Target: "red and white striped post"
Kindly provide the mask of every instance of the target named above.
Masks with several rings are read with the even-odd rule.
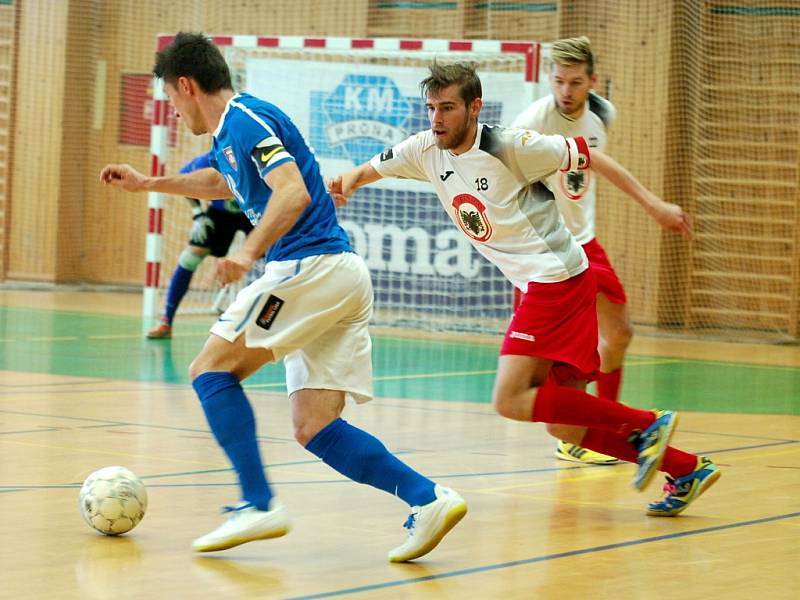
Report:
[[[158,291],[160,274],[163,221],[163,194],[159,192],[148,192],[148,226],[145,250],[146,267],[145,274],[145,284],[143,296],[143,330],[146,331],[153,326],[158,317]],[[150,173],[153,177],[163,175],[166,158],[168,133],[167,117],[168,111],[168,99],[165,93],[162,80],[153,78],[153,104],[150,141],[151,164]]]

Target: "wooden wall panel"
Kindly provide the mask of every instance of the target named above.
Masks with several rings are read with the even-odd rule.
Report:
[[[475,38],[534,41],[551,41],[559,37],[559,21],[556,1],[528,0],[518,0],[514,2],[467,2],[464,20],[465,24],[464,36],[471,39]]]
[[[14,4],[0,5],[0,281],[4,280],[7,267],[7,251],[8,229],[10,221],[9,215],[11,180],[10,170],[11,162],[11,152],[13,145],[12,121],[14,92],[13,91],[15,58],[16,54],[16,13]]]
[[[20,27],[16,93],[15,132],[15,147],[12,170],[13,181],[10,218],[13,225],[9,233],[8,277],[14,279],[27,279],[51,281],[56,280],[56,243],[58,227],[58,206],[61,187],[61,175],[59,167],[62,158],[61,135],[63,121],[66,32],[69,5],[65,2],[52,3],[46,0],[28,0],[20,7]]]

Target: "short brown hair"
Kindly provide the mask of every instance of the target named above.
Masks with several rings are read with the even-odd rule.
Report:
[[[459,86],[460,95],[468,107],[474,99],[482,97],[482,89],[481,82],[476,72],[476,62],[461,62],[442,64],[435,61],[429,67],[430,75],[420,83],[420,89],[423,97],[441,92],[445,88],[455,84]]]
[[[551,45],[551,58],[552,62],[561,66],[572,66],[585,63],[588,76],[594,73],[594,59],[589,38],[585,36],[580,37],[568,38],[558,40]]]

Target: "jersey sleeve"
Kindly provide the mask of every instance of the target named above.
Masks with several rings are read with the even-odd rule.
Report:
[[[565,138],[560,135],[542,135],[533,131],[520,129],[515,132],[514,150],[517,163],[522,173],[529,182],[543,179],[558,170],[567,171],[588,169],[590,165],[590,157],[588,145],[583,137]]]
[[[421,133],[412,136],[379,154],[374,156],[370,161],[371,166],[383,177],[393,177],[419,180],[424,181],[428,180],[422,165],[422,146],[423,142]]]
[[[286,162],[295,160],[293,155],[286,150],[282,138],[283,132],[279,122],[268,114],[255,112],[248,108],[243,108],[240,119],[232,125],[236,128],[241,150],[247,153],[254,164],[261,178],[265,178],[269,172],[278,166]]]

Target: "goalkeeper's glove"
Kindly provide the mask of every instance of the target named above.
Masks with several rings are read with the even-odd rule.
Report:
[[[193,222],[191,232],[191,240],[200,244],[206,243],[209,237],[214,231],[214,221],[209,217],[201,209],[197,208],[193,210]]]

